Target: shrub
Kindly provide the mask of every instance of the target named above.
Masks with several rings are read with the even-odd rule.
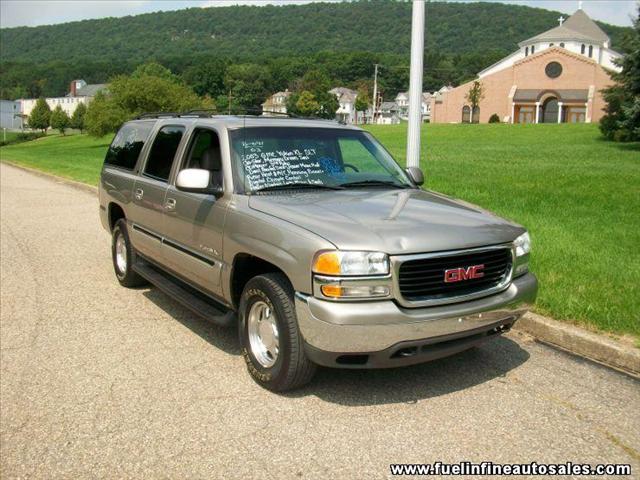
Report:
[[[500,123],[500,117],[498,116],[499,115],[495,113],[491,115],[488,121],[488,123]]]
[[[37,139],[45,136],[45,134],[41,132],[21,132],[14,137],[5,141],[0,141],[0,147],[3,146],[20,143]]]

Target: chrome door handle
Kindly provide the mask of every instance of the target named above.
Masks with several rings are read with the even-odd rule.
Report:
[[[171,198],[170,198],[166,200],[165,205],[165,209],[168,210],[174,210],[176,205],[176,200]]]
[[[134,196],[136,200],[140,200],[143,198],[144,192],[143,190],[139,188],[140,189],[136,189],[134,193]]]

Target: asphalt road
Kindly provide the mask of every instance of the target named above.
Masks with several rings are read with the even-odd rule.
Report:
[[[247,375],[234,332],[209,325],[154,289],[129,290],[119,286],[112,271],[109,236],[99,225],[97,200],[92,194],[1,164],[1,190],[0,478],[71,478],[379,478],[389,476],[389,463],[446,461],[629,463],[640,476],[640,381],[512,334],[455,357],[404,369],[373,371],[321,370],[310,387],[282,396],[258,388]]]

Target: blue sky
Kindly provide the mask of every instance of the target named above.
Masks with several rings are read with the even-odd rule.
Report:
[[[309,0],[119,0],[115,1],[101,0],[0,0],[0,27],[24,26],[32,26],[59,23],[85,19],[132,15],[163,10],[176,10],[191,7],[210,7],[243,4],[262,5],[267,4],[308,3]],[[584,10],[594,19],[617,25],[631,25],[631,18],[637,10],[637,0],[587,0],[582,2]],[[506,3],[523,5],[560,11],[566,14],[572,14],[578,7],[578,1],[572,0],[492,0]],[[452,0],[465,2],[469,0]]]

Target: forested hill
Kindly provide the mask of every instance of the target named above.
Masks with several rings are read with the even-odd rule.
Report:
[[[274,6],[239,6],[189,9],[125,17],[82,21],[49,26],[0,29],[0,51],[3,62],[76,62],[83,60],[132,63],[155,59],[204,54],[244,61],[277,56],[305,55],[322,51],[367,51],[382,54],[408,54],[410,42],[411,2],[377,1]],[[557,25],[558,12],[519,6],[491,3],[450,3],[432,2],[427,5],[426,50],[449,54],[459,54],[488,50],[506,52],[513,50],[518,42]],[[620,41],[626,29],[605,24],[599,24],[611,37],[614,48],[621,48]]]

